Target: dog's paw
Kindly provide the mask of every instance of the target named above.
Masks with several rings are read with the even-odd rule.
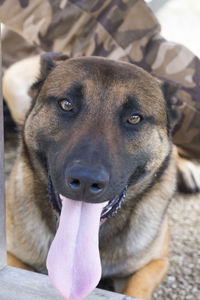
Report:
[[[178,178],[178,190],[183,193],[196,193],[200,192],[200,163],[196,161],[193,161],[180,157],[180,155],[177,159],[177,166],[178,174],[177,172]]]

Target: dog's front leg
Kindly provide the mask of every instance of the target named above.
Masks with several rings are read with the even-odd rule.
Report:
[[[11,253],[7,252],[7,262],[8,266],[10,266],[23,269],[33,271],[33,269],[32,269],[26,265],[21,261],[13,255]]]
[[[122,294],[140,299],[146,300],[150,300],[154,291],[157,287],[162,281],[166,274],[168,270],[169,262],[168,256],[169,252],[169,232],[167,218],[164,223],[165,225],[163,229],[164,239],[162,242],[162,248],[160,253],[159,258],[151,261],[146,265],[135,273],[129,278],[125,288]]]
[[[135,297],[139,299],[148,300],[150,300],[152,296],[153,292],[159,284],[163,279],[167,272],[168,268],[168,259],[166,256],[166,258],[155,260],[151,262],[137,272],[130,278],[126,287],[123,293],[128,296]]]

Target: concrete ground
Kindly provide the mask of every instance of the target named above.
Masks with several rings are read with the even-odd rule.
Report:
[[[171,235],[170,256],[170,267],[167,276],[154,294],[153,300],[199,300],[200,298],[200,195],[187,196],[179,195],[173,200],[169,210],[169,219]]]

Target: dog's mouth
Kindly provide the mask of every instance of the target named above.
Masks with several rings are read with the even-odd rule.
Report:
[[[105,222],[104,221],[113,216],[117,214],[121,207],[125,199],[127,191],[128,185],[127,185],[120,194],[115,196],[112,200],[103,203],[105,203],[104,207],[102,202],[102,210],[100,218],[101,222],[101,224]],[[48,194],[50,201],[51,204],[53,208],[56,212],[59,217],[61,212],[62,206],[62,200],[60,196],[56,191],[53,186],[50,176],[48,178]]]
[[[108,218],[113,216],[118,213],[118,212],[121,207],[121,206],[125,199],[127,191],[128,186],[126,186],[123,190],[121,194],[110,201],[107,202],[106,206],[103,207],[101,214],[101,219],[102,221],[108,219]]]

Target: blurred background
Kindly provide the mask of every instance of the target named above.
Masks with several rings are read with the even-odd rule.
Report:
[[[162,28],[161,34],[168,40],[175,42],[181,43],[188,47],[192,51],[200,57],[200,0],[146,0],[146,1],[158,18]]]

